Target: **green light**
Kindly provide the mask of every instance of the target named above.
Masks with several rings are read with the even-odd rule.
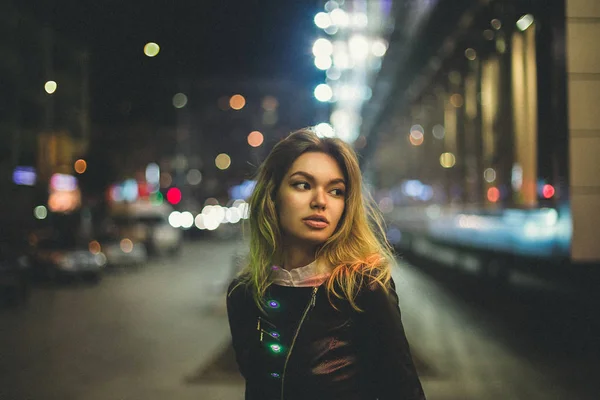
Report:
[[[271,344],[270,346],[271,350],[275,353],[280,353],[282,351],[282,347],[280,345],[276,344]]]
[[[164,198],[161,192],[155,192],[157,193],[152,193],[150,196],[150,201],[152,205],[158,205],[156,206],[163,204],[164,200]]]

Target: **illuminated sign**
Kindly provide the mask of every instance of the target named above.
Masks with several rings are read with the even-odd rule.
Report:
[[[36,173],[34,167],[25,167],[19,166],[14,169],[13,174],[13,182],[18,185],[22,185],[31,186],[35,185],[36,179]]]
[[[50,192],[59,191],[73,191],[77,189],[77,180],[74,176],[63,174],[55,173],[57,174],[53,174],[50,180]]]

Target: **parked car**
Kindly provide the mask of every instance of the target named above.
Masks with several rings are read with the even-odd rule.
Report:
[[[26,253],[26,250],[19,246],[15,246],[14,243],[4,241],[0,243],[0,294],[12,304],[20,304],[28,301],[30,294],[30,281],[29,277],[30,267],[29,257]]]
[[[144,264],[148,259],[148,254],[145,243],[133,241],[128,238],[122,238],[118,236],[111,236],[108,235],[101,237],[96,241],[91,242],[89,246],[91,252],[101,252],[105,255],[107,266],[138,266]]]
[[[103,271],[106,265],[106,257],[101,251],[95,254],[89,249],[87,244],[83,245],[63,238],[47,238],[39,241],[34,252],[33,268],[35,275],[52,280],[56,280],[62,277],[81,277],[92,282],[97,282],[101,280]]]
[[[172,207],[165,204],[159,206],[148,203],[138,202],[114,209],[111,214],[108,233],[117,235],[124,238],[128,238],[135,243],[144,243],[144,244],[149,255],[162,254],[177,255],[182,247],[183,239],[183,235],[181,230],[170,225],[168,219],[169,215],[173,211]]]

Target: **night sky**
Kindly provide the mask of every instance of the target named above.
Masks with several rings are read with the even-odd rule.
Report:
[[[323,80],[323,73],[314,67],[310,48],[318,33],[312,19],[318,10],[318,2],[261,0],[157,1],[148,2],[122,1],[78,1],[52,0],[27,2],[19,6],[42,22],[48,22],[60,34],[91,50],[91,99],[93,124],[110,123],[122,102],[129,101],[138,105],[143,116],[145,103],[151,110],[150,103],[169,92],[175,93],[176,79],[183,77],[205,79],[215,76],[229,78],[277,77],[294,81],[302,85],[313,86]],[[157,57],[149,58],[143,54],[143,46],[150,41],[158,43],[162,49]]]

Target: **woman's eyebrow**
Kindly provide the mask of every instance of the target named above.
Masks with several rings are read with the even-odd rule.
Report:
[[[296,171],[290,175],[290,179],[291,178],[296,175],[300,175],[314,182],[315,180],[314,176],[306,172],[302,171]],[[343,178],[335,178],[330,181],[329,184],[334,184],[341,183],[345,185],[345,182]]]

